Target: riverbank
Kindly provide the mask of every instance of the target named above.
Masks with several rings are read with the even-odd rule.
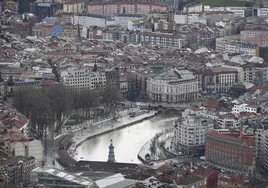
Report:
[[[96,125],[92,125],[82,129],[79,131],[75,132],[73,137],[72,139],[73,143],[68,151],[69,154],[73,157],[75,157],[77,147],[79,147],[82,143],[91,138],[117,130],[143,121],[149,119],[153,117],[159,113],[158,111],[143,111],[144,113],[139,115],[135,117],[132,117],[124,116],[120,118],[116,121],[115,120],[111,120],[106,122],[102,122],[101,124]]]
[[[164,131],[160,133],[159,133],[154,137],[144,144],[137,155],[138,159],[143,163],[146,163],[145,157],[148,153],[150,155],[151,161],[155,161],[164,160],[171,158],[175,158],[173,157],[177,156],[172,153],[169,153],[167,149],[166,151],[165,144],[166,140],[167,140],[173,136],[173,128],[169,129],[167,129]],[[151,149],[151,147],[154,147],[154,149]],[[154,150],[154,153],[152,153],[152,150]],[[174,120],[176,119],[175,117]]]

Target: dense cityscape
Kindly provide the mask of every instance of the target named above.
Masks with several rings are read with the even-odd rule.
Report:
[[[263,188],[268,187],[268,16],[268,0],[207,0],[199,1],[165,0],[36,0],[0,0],[0,188]]]

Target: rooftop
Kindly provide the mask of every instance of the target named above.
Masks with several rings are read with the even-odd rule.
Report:
[[[43,167],[44,168],[39,167],[34,169],[33,168],[32,172],[41,173],[46,173],[51,175],[54,176],[58,177],[58,178],[66,180],[80,185],[88,186],[92,186],[94,183],[93,181],[86,178],[81,178],[83,177],[79,176],[69,173],[59,170],[55,168]]]

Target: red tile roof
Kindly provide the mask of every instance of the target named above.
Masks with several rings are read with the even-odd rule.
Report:
[[[226,140],[228,140],[241,143],[245,141],[246,142],[248,146],[255,146],[255,138],[253,136],[249,136],[237,134],[222,134],[216,131],[212,131],[207,134],[207,135],[212,137],[221,139]]]

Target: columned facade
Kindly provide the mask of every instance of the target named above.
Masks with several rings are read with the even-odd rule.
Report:
[[[153,101],[157,102],[176,103],[189,101],[193,100],[197,98],[198,88],[198,80],[196,80],[191,72],[185,69],[173,69],[166,71],[155,77],[149,78],[147,81],[147,93],[149,98]]]

